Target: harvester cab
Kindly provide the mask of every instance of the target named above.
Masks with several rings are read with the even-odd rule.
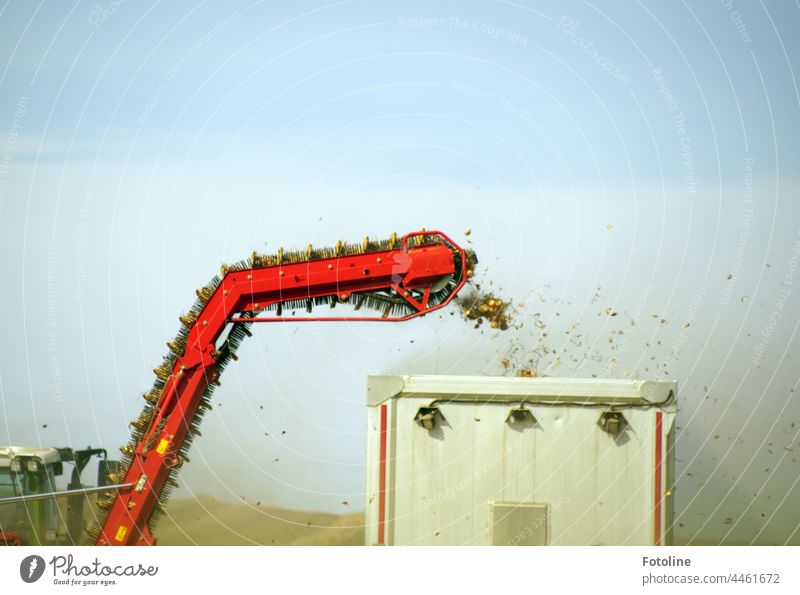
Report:
[[[84,488],[80,478],[82,472],[93,456],[103,457],[97,470],[99,481],[105,481],[109,469],[115,463],[106,459],[106,450],[100,449],[42,448],[38,447],[0,446],[0,502],[0,523],[0,545],[57,545],[75,543],[84,525],[83,506],[87,496],[80,491]],[[56,478],[64,473],[64,462],[74,464],[67,492],[57,492]]]
[[[0,498],[7,498],[51,492],[55,491],[55,478],[63,473],[63,467],[58,449],[50,448],[16,447],[5,446],[0,448]],[[58,504],[54,499],[27,502],[22,501],[0,506],[0,543],[20,541],[25,544],[54,545],[58,540]]]

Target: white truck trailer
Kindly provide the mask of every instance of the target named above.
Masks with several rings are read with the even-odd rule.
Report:
[[[381,376],[368,376],[368,416],[366,545],[671,545],[673,513],[674,437],[677,382],[579,379],[442,376]]]

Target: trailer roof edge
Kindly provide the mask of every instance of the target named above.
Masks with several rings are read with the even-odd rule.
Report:
[[[376,406],[394,397],[406,397],[429,398],[438,400],[493,401],[500,402],[539,401],[572,402],[655,405],[673,402],[677,392],[677,381],[543,378],[498,377],[486,376],[406,375],[369,375],[367,379],[367,401],[369,406]]]

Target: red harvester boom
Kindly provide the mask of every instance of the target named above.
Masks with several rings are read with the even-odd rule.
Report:
[[[187,459],[185,455],[202,413],[210,407],[209,399],[224,368],[254,322],[310,321],[400,321],[427,314],[448,304],[470,276],[475,262],[474,254],[463,250],[441,232],[421,231],[379,242],[366,240],[358,246],[338,245],[332,249],[314,250],[310,245],[305,252],[263,256],[253,253],[249,261],[222,268],[221,276],[197,292],[198,299],[189,314],[181,317],[182,326],[176,338],[167,344],[171,352],[155,371],[157,379],[152,390],[144,396],[148,404],[132,426],[134,431],[130,444],[120,449],[125,457],[120,471],[108,477],[112,483],[132,485],[126,489],[110,492],[98,500],[98,506],[107,513],[88,532],[96,545],[154,545],[153,526],[174,483],[171,477]],[[321,303],[353,305],[358,311],[363,305],[383,312],[380,317],[349,316],[331,317],[282,317],[282,310],[303,307],[309,312]],[[264,310],[276,310],[277,317],[257,317]]]

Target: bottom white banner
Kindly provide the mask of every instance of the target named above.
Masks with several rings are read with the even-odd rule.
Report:
[[[436,547],[374,548],[350,547],[208,547],[98,548],[11,547],[0,550],[0,574],[4,593],[80,593],[89,591],[122,594],[183,590],[184,594],[257,589],[274,593],[288,593],[318,591],[328,593],[405,593],[416,591],[450,593],[455,589],[492,593],[504,588],[514,593],[558,589],[586,588],[598,593],[686,592],[705,593],[800,593],[800,547],[558,547],[542,548]]]

